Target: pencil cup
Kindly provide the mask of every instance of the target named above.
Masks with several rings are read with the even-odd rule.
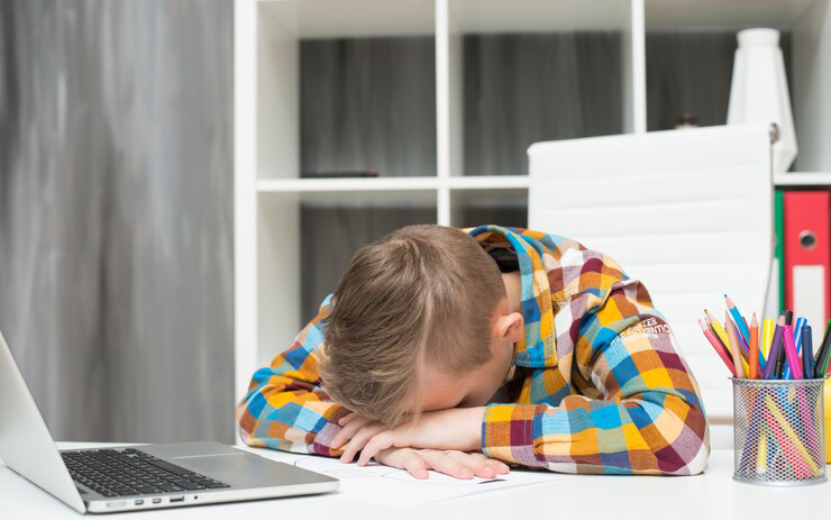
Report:
[[[731,378],[733,385],[734,411],[734,479],[742,482],[765,485],[806,485],[826,482],[823,379],[791,380],[764,380]]]

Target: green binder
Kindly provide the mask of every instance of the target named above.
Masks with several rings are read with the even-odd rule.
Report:
[[[783,191],[779,190],[775,190],[774,205],[774,217],[775,247],[774,252],[775,256],[778,261],[779,304],[779,315],[785,310],[785,269],[784,246],[784,202]]]

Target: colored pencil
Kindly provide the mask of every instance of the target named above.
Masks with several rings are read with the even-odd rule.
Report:
[[[802,329],[802,337],[803,363],[804,375],[805,379],[814,377],[813,353],[812,336],[812,330],[811,326],[806,324]]]
[[[750,340],[749,363],[749,379],[758,379],[758,324],[755,311],[752,316],[752,319],[749,331]]]
[[[725,330],[722,326],[719,321],[715,319],[705,308],[706,320],[705,320],[712,330],[720,340],[728,355],[732,358],[732,351],[733,347],[730,345],[730,341]],[[739,355],[742,361],[742,365],[746,373],[749,369],[746,357],[741,355],[741,350],[739,347]]]
[[[782,348],[782,335],[784,323],[784,316],[780,316],[777,321],[767,359],[767,364],[765,368],[764,379],[775,379],[775,371],[777,358],[781,348]]]
[[[785,310],[785,324],[788,325],[792,325],[793,321],[793,312],[790,310]]]
[[[782,450],[791,451],[787,449],[789,443],[802,457],[787,456],[788,461],[799,479],[811,475],[811,469],[808,465],[809,462],[816,466],[806,449],[796,435],[792,428],[788,425],[787,420],[776,407],[774,402],[768,394],[765,398],[766,409],[763,414],[771,431],[774,435],[776,442]]]
[[[731,350],[733,358],[734,367],[735,367],[738,378],[745,378],[746,376],[740,353],[739,342],[737,338],[737,333],[733,324],[729,317],[727,312],[725,310],[725,323],[727,330],[728,338],[731,345]]]
[[[727,321],[731,321],[736,329],[738,343],[740,348],[740,352],[744,361],[744,368],[746,373],[749,373],[750,345],[739,332],[738,326],[734,320],[727,318]],[[757,351],[757,365],[763,369],[765,368],[765,361],[760,352]]]
[[[802,379],[802,367],[797,355],[794,340],[793,329],[788,324],[784,328],[783,336],[785,349],[785,353],[787,358],[787,362],[791,369],[792,375],[794,379]]]
[[[774,328],[774,321],[770,319],[764,319],[762,327],[762,340],[760,346],[760,351],[762,349],[766,364],[769,359],[769,354]]]
[[[715,333],[726,347],[729,349],[729,343],[728,338],[726,332],[721,325],[709,311],[705,308],[706,319],[707,323],[712,327]]]
[[[737,375],[733,363],[716,336],[709,328],[704,325],[699,318],[698,322],[704,334],[719,356],[728,368],[733,376],[734,378]]]
[[[750,333],[748,326],[746,322],[733,301],[725,294],[724,297],[726,301],[727,307],[730,313],[733,317],[738,331],[745,342],[749,343]]]

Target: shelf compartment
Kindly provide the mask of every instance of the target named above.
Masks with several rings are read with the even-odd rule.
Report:
[[[256,92],[256,178],[300,178],[304,172],[377,170],[380,176],[419,176],[436,170],[436,85],[434,3],[428,0],[291,0],[257,2],[256,89],[246,84],[236,86],[243,91]]]
[[[508,227],[527,227],[528,217],[528,189],[494,189],[490,190],[470,189],[471,190],[451,191],[451,224],[456,227],[473,227],[481,225],[492,224]]]

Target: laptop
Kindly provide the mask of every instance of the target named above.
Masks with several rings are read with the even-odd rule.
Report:
[[[95,449],[58,451],[7,344],[0,332],[0,459],[10,468],[79,512],[102,513],[175,507],[321,493],[335,490],[340,482],[336,479],[262,457],[215,442],[161,444]]]

